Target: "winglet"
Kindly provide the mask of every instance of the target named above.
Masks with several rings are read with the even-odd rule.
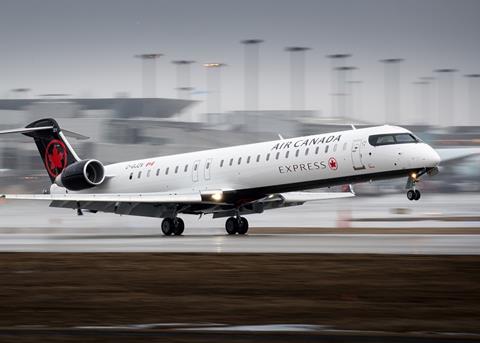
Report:
[[[352,184],[350,184],[348,185],[349,191],[349,192],[353,194],[353,195],[357,195],[356,194],[355,192]]]
[[[354,124],[350,124],[350,125],[352,129],[352,130],[356,130],[356,128]]]
[[[279,136],[280,140],[284,140],[284,138],[279,132],[278,134],[278,138]]]

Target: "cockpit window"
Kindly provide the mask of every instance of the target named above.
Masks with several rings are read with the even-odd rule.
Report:
[[[390,134],[374,135],[369,137],[369,142],[372,146],[387,145],[392,144],[415,143],[421,142],[415,136],[409,133],[401,133],[397,134]]]
[[[414,136],[411,135],[406,133],[407,134],[401,134],[395,135],[395,139],[397,143],[416,143],[417,141]]]

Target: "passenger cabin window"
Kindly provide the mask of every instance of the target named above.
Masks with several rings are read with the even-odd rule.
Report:
[[[231,167],[233,164],[233,158],[231,158],[229,164]]]
[[[132,180],[133,176],[133,172],[131,173],[130,174],[129,179]]]
[[[238,165],[240,165],[242,160],[241,156],[238,160]]]
[[[220,167],[223,167],[224,163],[224,162],[223,158],[220,163]]]
[[[184,172],[187,172],[188,170],[188,165],[189,164],[185,165],[184,170]]]
[[[329,145],[326,145],[325,149],[325,153],[328,153],[329,147]]]
[[[141,177],[142,172],[140,170],[138,173],[138,176],[137,176],[139,180]]]
[[[399,134],[390,134],[374,135],[369,137],[369,143],[373,146],[387,145],[394,144],[417,143],[421,141],[410,133],[401,133]]]
[[[333,147],[333,152],[336,152],[337,148],[337,144],[336,143]]]
[[[177,174],[179,169],[179,166],[176,166],[175,170],[175,174]]]
[[[276,158],[277,161],[279,159],[280,153],[281,152],[277,152],[276,155],[275,159]]]
[[[169,171],[169,167],[167,167],[165,171],[165,175],[168,175]]]
[[[207,162],[206,167],[206,169],[209,169],[210,167],[210,162]]]
[[[160,170],[161,169],[157,169],[156,174],[156,176],[159,176]]]
[[[315,150],[315,154],[318,154],[319,152],[319,148],[321,148],[317,146]]]
[[[151,171],[152,170],[148,170],[147,173],[147,177],[150,177]]]
[[[295,156],[298,157],[299,155],[299,150],[296,150]]]
[[[289,151],[287,150],[285,154],[285,158],[288,158],[289,156]]]
[[[261,157],[260,153],[258,156],[257,154],[256,162],[259,162]]]
[[[248,156],[247,159],[247,164],[249,164],[251,159],[251,156]]]
[[[308,147],[305,151],[305,156],[307,156],[309,152],[309,148]]]
[[[270,157],[270,153],[269,152],[266,156],[266,161],[269,161]]]

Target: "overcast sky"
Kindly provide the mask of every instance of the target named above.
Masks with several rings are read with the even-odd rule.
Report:
[[[463,74],[480,72],[480,0],[334,0],[330,1],[314,0],[190,0],[161,1],[133,0],[43,0],[0,0],[0,96],[7,96],[9,89],[19,87],[33,88],[32,95],[47,93],[68,93],[78,96],[111,96],[118,92],[127,92],[134,96],[141,96],[141,81],[140,62],[132,56],[144,52],[161,52],[166,55],[158,63],[158,97],[175,97],[175,70],[170,61],[174,59],[191,59],[200,62],[192,67],[192,86],[205,91],[205,72],[200,63],[215,61],[225,62],[229,65],[223,71],[223,110],[243,109],[243,47],[238,41],[248,38],[262,38],[266,42],[261,45],[260,104],[261,109],[285,109],[289,107],[289,61],[284,46],[301,45],[313,48],[307,54],[307,108],[329,113],[331,109],[329,62],[324,55],[341,52],[353,53],[349,63],[359,68],[352,77],[363,81],[361,112],[381,118],[384,107],[383,96],[383,68],[378,59],[393,57],[406,58],[401,70],[402,112],[413,114],[413,82],[420,76],[430,76],[435,68],[457,67],[457,101],[460,112],[465,95]],[[195,99],[204,100],[204,95],[200,94]]]

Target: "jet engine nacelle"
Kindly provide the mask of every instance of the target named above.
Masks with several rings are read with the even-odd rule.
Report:
[[[55,180],[55,184],[61,187],[64,187],[72,191],[77,191],[94,187],[100,185],[105,179],[104,165],[100,161],[91,159],[92,160],[84,160],[76,162],[66,167],[62,172]]]

